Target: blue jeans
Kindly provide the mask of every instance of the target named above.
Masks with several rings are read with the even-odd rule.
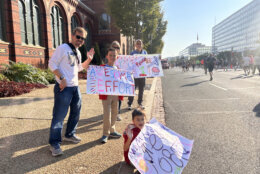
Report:
[[[60,84],[56,83],[54,89],[54,101],[53,116],[51,125],[50,130],[50,134],[49,141],[50,145],[57,149],[58,147],[59,149],[62,140],[61,136],[62,132],[63,124],[65,118],[68,112],[68,108],[70,107],[70,111],[69,118],[67,123],[67,127],[65,135],[67,138],[71,137],[75,134],[77,125],[79,120],[81,107],[81,94],[78,86],[72,87],[67,87],[62,91],[60,91],[59,85]]]

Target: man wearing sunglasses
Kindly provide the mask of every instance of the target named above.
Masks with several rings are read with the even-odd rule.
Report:
[[[81,107],[81,95],[80,90],[78,84],[78,72],[88,68],[88,66],[92,59],[94,54],[94,49],[92,48],[87,54],[88,59],[82,63],[81,53],[79,52],[78,48],[82,46],[84,43],[87,33],[83,27],[78,27],[73,30],[71,43],[63,44],[58,47],[57,48],[49,62],[49,67],[55,75],[56,79],[56,83],[54,89],[54,102],[52,124],[51,122],[49,142],[51,146],[50,151],[52,152],[52,156],[58,156],[63,154],[63,153],[60,147],[62,140],[61,134],[62,134],[63,123],[66,116],[69,108],[70,108],[70,112],[69,116],[64,140],[69,141],[74,143],[78,143],[82,140],[75,135],[76,131],[77,124],[79,120]]]

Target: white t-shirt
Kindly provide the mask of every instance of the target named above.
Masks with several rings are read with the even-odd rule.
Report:
[[[79,61],[79,65],[75,55],[72,50],[68,44],[63,44],[59,46],[54,53],[49,61],[49,68],[53,71],[57,69],[59,70],[61,74],[65,77],[67,84],[68,87],[78,86],[78,72],[83,70],[82,63],[81,65],[81,60],[82,60],[80,51],[77,49],[76,49]],[[60,83],[60,79],[57,77],[56,76],[56,80],[59,84]]]

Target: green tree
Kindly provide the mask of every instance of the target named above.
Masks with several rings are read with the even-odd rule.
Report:
[[[162,49],[163,49],[164,43],[162,39],[166,32],[167,28],[167,26],[168,22],[163,20],[163,13],[160,13],[158,20],[158,24],[154,33],[151,37],[151,41],[150,42],[143,38],[144,42],[145,43],[149,43],[145,45],[145,47],[148,51],[150,53],[161,53]],[[148,34],[147,34],[148,36],[150,35]]]
[[[167,21],[163,21],[163,13],[161,12],[160,3],[163,0],[107,0],[107,8],[108,12],[112,17],[115,21],[116,25],[125,36],[134,36],[135,39],[142,39],[144,42],[145,49],[147,49],[149,53],[161,52],[163,45],[162,38],[166,31]]]

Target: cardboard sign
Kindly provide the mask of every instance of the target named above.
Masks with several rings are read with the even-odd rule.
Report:
[[[141,174],[180,174],[184,168],[187,164],[190,156],[193,144],[193,140],[189,140],[182,136],[176,133],[160,123],[156,119],[152,119],[149,123],[146,124],[139,134],[134,140],[131,144],[128,155],[129,159],[132,163],[138,170]]]
[[[152,77],[163,76],[163,72],[161,63],[160,59],[160,55],[136,55],[132,56],[128,55],[119,55],[115,63],[119,70],[120,69],[126,70],[134,73],[134,78],[141,78]]]
[[[87,76],[87,94],[99,94],[108,95],[129,96],[134,96],[135,87],[134,82],[133,76],[129,71],[119,70],[114,68],[102,66],[89,66]]]

